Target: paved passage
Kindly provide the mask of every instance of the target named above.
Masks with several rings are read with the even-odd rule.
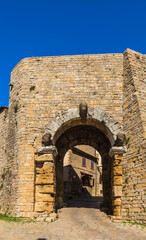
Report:
[[[135,227],[130,227],[120,223],[114,223],[109,220],[105,214],[98,209],[93,208],[89,208],[79,207],[81,208],[73,207],[68,208],[63,208],[60,214],[59,219],[54,222],[50,222],[22,223],[12,222],[0,221],[0,240],[83,240],[129,240],[142,240],[146,239],[146,234],[145,230]]]

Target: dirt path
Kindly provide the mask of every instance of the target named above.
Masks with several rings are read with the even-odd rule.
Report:
[[[61,210],[60,216],[58,220],[54,222],[49,223],[45,222],[27,223],[20,223],[12,222],[0,221],[0,240],[142,240],[146,239],[146,230],[140,229],[135,226],[135,227],[124,226],[123,224],[119,223],[112,223],[107,217],[104,213],[100,212],[100,210],[91,208],[78,208],[65,208]]]

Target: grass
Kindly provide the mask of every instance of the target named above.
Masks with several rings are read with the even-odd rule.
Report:
[[[127,221],[122,221],[118,223],[123,223],[124,225],[133,226],[140,227],[141,229],[145,229],[146,227],[146,225],[141,224],[139,223]],[[112,221],[113,223],[117,223],[118,222]]]
[[[31,222],[35,222],[35,221],[31,219],[27,219],[18,217],[13,217],[6,214],[0,214],[0,220],[1,220],[9,222],[20,222],[24,223],[25,222],[30,223]]]
[[[146,225],[141,224],[139,223],[126,221],[122,221],[122,223],[127,224],[140,226],[144,228],[146,228]]]

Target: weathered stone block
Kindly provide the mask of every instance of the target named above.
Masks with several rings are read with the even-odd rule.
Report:
[[[113,208],[113,215],[116,216],[121,216],[121,207],[120,206],[116,206],[114,207]]]
[[[54,167],[53,163],[49,162],[44,162],[42,167],[36,167],[36,173],[39,174],[49,174],[54,172]]]
[[[54,185],[36,185],[36,194],[39,193],[54,193]]]
[[[119,176],[117,175],[122,175],[122,166],[115,166],[114,168],[113,166],[112,172],[113,176],[117,176],[115,175]]]
[[[122,160],[121,156],[120,158],[117,158],[113,159],[112,165],[115,166],[119,166],[121,164]]]
[[[55,198],[54,200],[54,195],[52,195],[48,193],[48,194],[41,193],[37,193],[36,192],[35,197],[36,202],[54,202]]]
[[[38,154],[40,155],[35,155],[35,161],[43,161],[41,162],[48,161],[53,161],[53,155],[51,154]]]
[[[113,186],[113,195],[114,197],[118,197],[122,196],[122,186]]]
[[[121,198],[113,198],[112,205],[115,206],[121,206]]]
[[[113,176],[113,185],[120,186],[122,185],[122,176]]]
[[[36,177],[36,184],[53,184],[54,182],[54,174],[52,173],[48,174],[50,175],[44,174],[37,174]]]
[[[55,208],[54,203],[42,202],[36,202],[35,205],[35,211],[38,212],[45,212],[46,211],[50,213],[55,211]]]

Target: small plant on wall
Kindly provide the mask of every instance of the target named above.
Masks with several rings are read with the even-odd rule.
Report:
[[[0,185],[0,189],[1,191],[3,187],[3,183],[1,183]]]
[[[127,137],[126,142],[127,148],[131,147],[130,146],[129,140],[130,142],[130,137]]]
[[[14,107],[14,110],[16,114],[18,110],[18,105],[17,103]]]
[[[31,86],[30,89],[30,91],[34,91],[35,90],[35,86]]]

